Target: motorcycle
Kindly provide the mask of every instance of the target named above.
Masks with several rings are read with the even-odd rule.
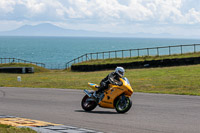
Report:
[[[118,113],[125,113],[130,109],[132,105],[132,100],[131,102],[130,98],[133,93],[133,90],[128,79],[126,78],[120,78],[120,80],[123,84],[120,86],[115,85],[111,84],[109,86],[103,93],[98,94],[98,98],[93,95],[94,91],[98,90],[99,86],[96,84],[92,83],[88,83],[88,86],[92,88],[94,90],[92,91],[84,90],[85,95],[82,100],[81,105],[84,111],[91,111],[96,108],[97,105],[101,106],[99,107],[115,109]]]

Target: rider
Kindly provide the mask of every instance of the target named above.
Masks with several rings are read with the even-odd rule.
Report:
[[[116,67],[115,71],[110,73],[111,74],[106,75],[108,76],[106,77],[100,82],[100,86],[98,90],[94,92],[93,96],[94,95],[96,97],[98,97],[98,94],[102,92],[108,88],[109,86],[109,84],[118,85],[118,86],[122,86],[124,84],[120,81],[120,77],[121,79],[124,75],[125,71],[123,67]]]

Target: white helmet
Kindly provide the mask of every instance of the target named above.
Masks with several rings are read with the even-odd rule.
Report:
[[[125,72],[124,68],[122,67],[118,67],[115,69],[115,73],[116,73],[121,77],[123,77]]]

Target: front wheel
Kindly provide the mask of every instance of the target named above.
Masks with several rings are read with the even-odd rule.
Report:
[[[119,113],[125,113],[130,109],[132,105],[132,101],[127,97],[123,100],[120,98],[116,101],[115,106],[116,111]]]
[[[81,104],[82,108],[86,111],[91,111],[96,108],[97,104],[96,101],[90,100],[92,98],[90,98],[86,95],[85,95],[82,100]]]

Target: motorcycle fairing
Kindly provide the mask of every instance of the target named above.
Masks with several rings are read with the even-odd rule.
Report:
[[[117,97],[121,95],[121,94],[125,91],[120,88],[117,87],[119,86],[114,85],[110,85],[113,87],[104,92],[104,96],[105,95],[103,99],[99,102],[99,106],[106,108],[116,108],[114,106],[114,102]]]

